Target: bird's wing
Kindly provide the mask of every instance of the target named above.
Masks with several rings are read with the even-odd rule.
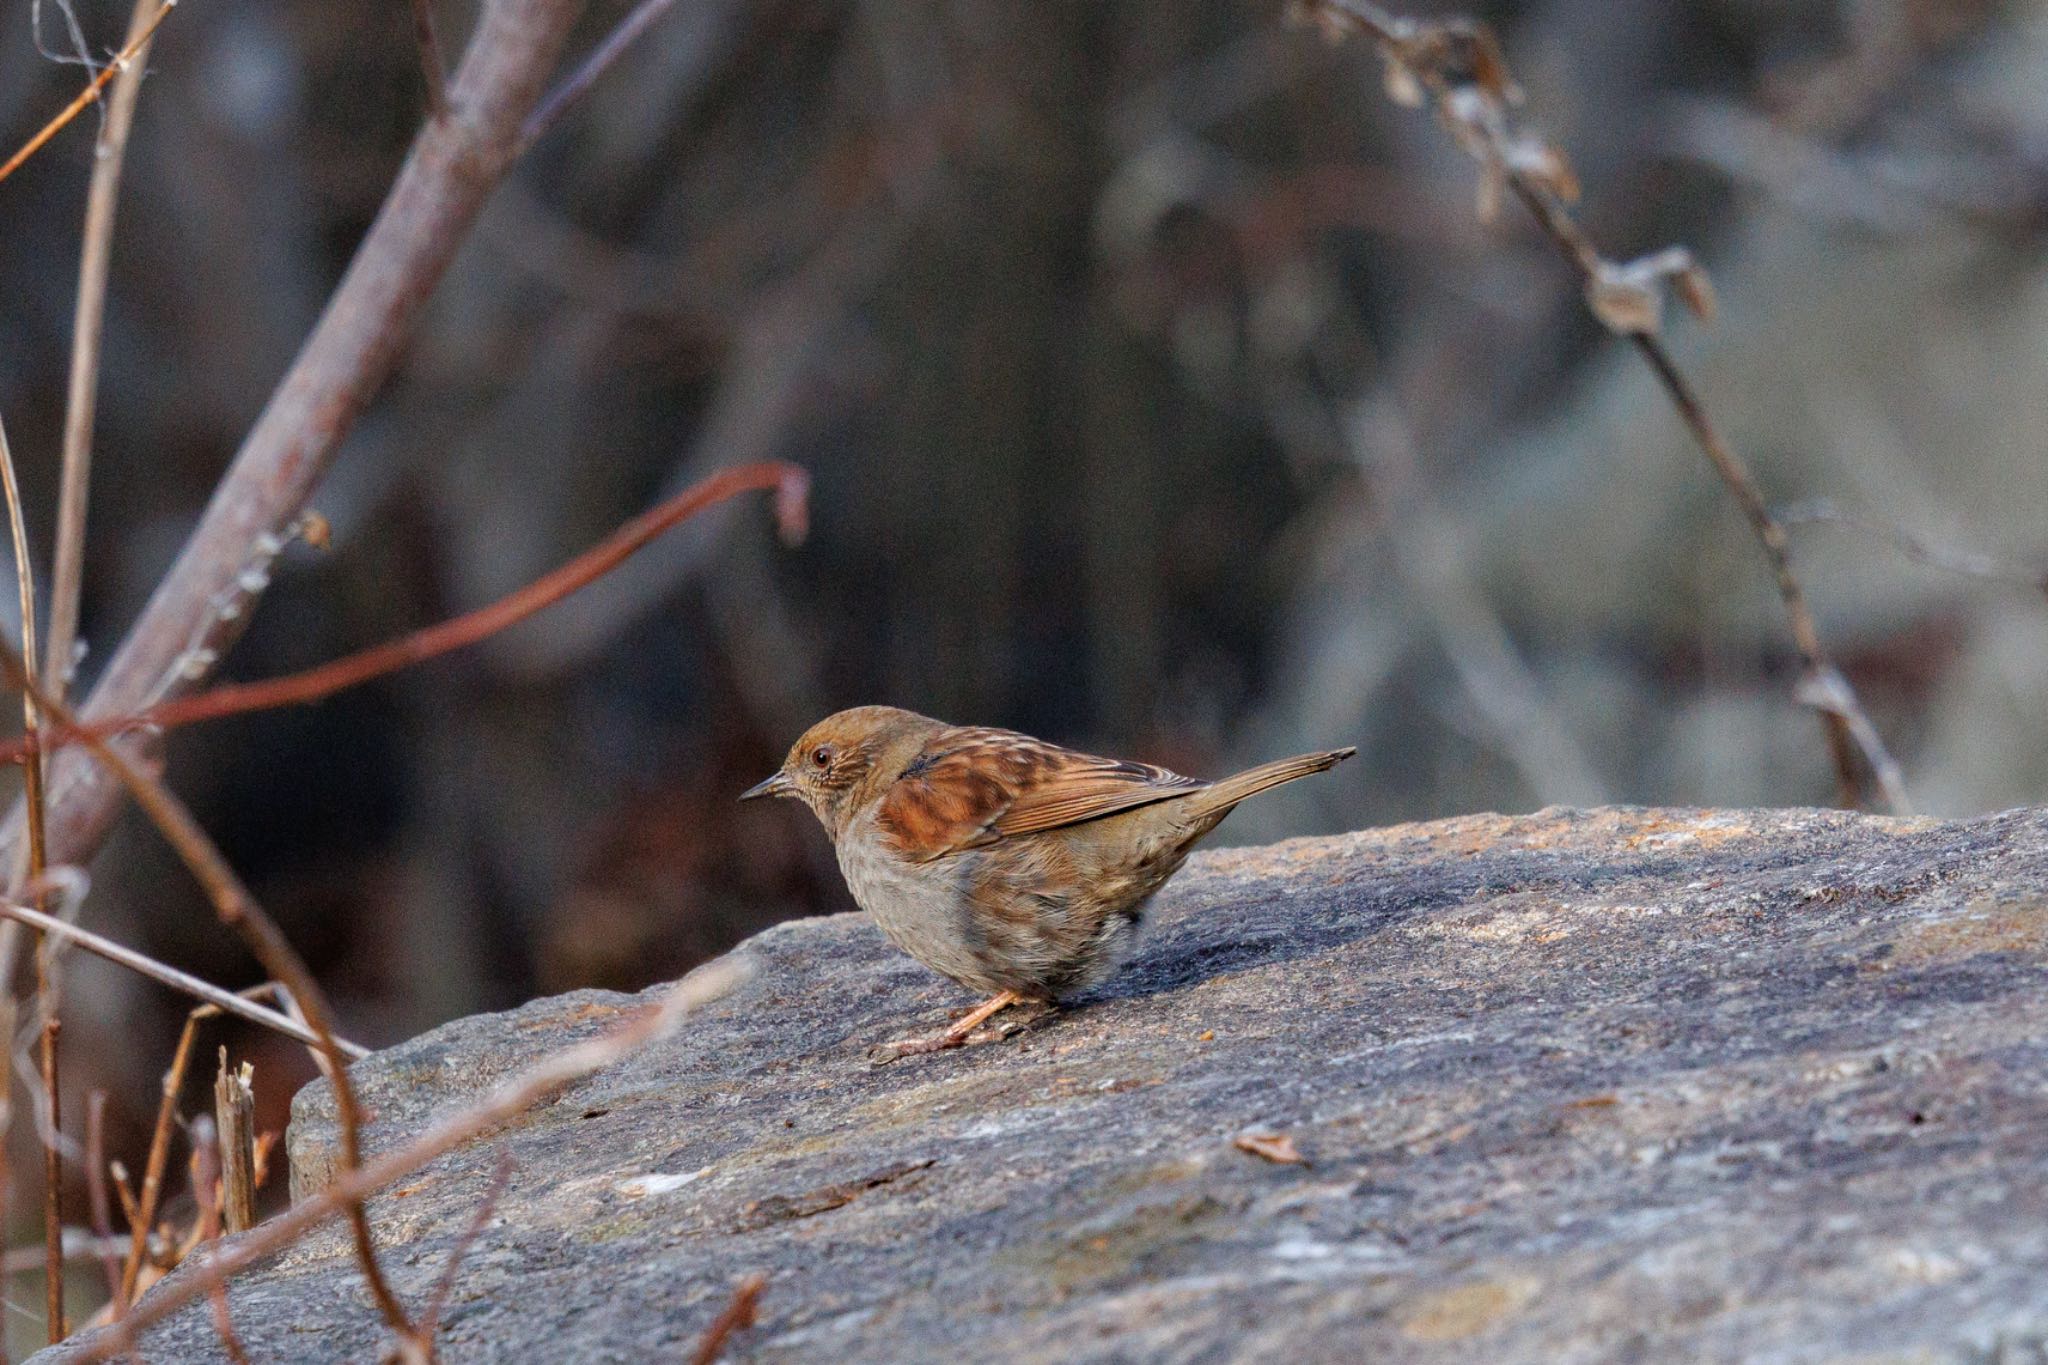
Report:
[[[940,734],[890,788],[880,803],[876,821],[901,855],[921,861],[1011,837],[1062,827],[1193,792],[1209,784],[1149,765],[1091,756],[1005,730],[960,727]]]

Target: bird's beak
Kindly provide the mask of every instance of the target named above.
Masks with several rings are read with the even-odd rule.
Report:
[[[744,792],[737,798],[742,801],[771,796],[776,797],[794,795],[794,785],[785,772],[779,771]]]

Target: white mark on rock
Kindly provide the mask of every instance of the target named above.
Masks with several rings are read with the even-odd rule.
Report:
[[[692,1183],[711,1172],[712,1167],[707,1166],[687,1173],[654,1173],[620,1182],[615,1188],[617,1193],[628,1198],[640,1198],[668,1193]]]

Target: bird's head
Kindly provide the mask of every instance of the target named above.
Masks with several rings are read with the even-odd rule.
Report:
[[[867,808],[912,762],[944,724],[913,712],[885,706],[864,706],[836,712],[815,724],[794,743],[780,770],[742,794],[740,800],[771,796],[797,798],[810,807],[834,838],[857,813]]]

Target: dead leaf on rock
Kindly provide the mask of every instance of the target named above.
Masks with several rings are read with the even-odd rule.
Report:
[[[1236,1136],[1231,1144],[1238,1149],[1277,1164],[1305,1164],[1304,1159],[1290,1136],[1276,1133],[1249,1133]]]

